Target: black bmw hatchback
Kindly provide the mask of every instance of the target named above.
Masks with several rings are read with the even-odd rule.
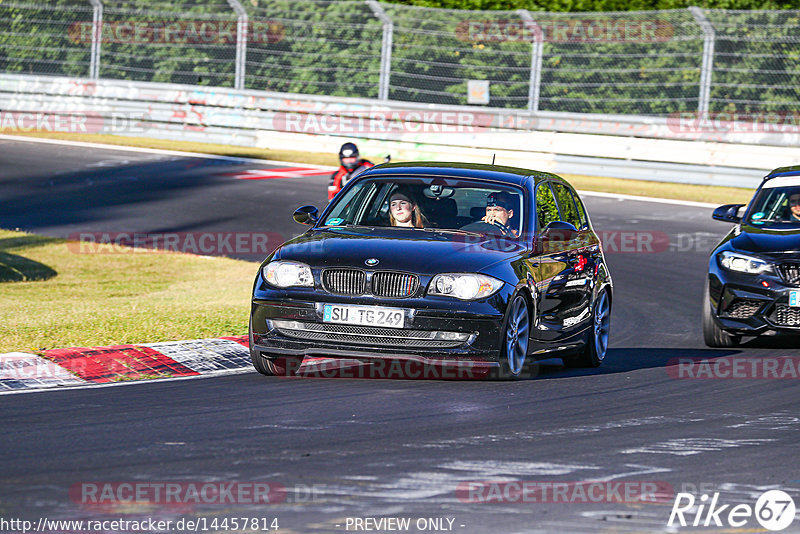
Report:
[[[529,360],[558,357],[571,366],[599,366],[607,352],[613,286],[599,242],[579,196],[567,182],[553,174],[500,166],[428,162],[379,165],[347,184],[321,214],[312,206],[301,207],[293,214],[296,221],[311,226],[305,233],[281,245],[261,264],[254,285],[250,319],[250,351],[255,369],[266,375],[294,375],[304,360],[414,361],[449,366],[480,364],[505,377],[518,377]]]
[[[742,204],[722,205],[714,211],[712,218],[736,224],[711,253],[709,261],[708,281],[704,294],[702,323],[705,343],[711,347],[728,347],[738,345],[743,336],[757,336],[768,332],[777,333],[800,334],[800,166],[777,168],[766,176],[743,214],[739,214]]]

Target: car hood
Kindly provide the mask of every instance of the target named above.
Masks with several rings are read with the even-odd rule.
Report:
[[[351,267],[381,270],[393,270],[423,274],[433,274],[441,272],[484,272],[491,265],[517,257],[526,250],[519,243],[493,236],[480,236],[467,233],[358,227],[314,229],[286,243],[276,251],[275,259],[302,261],[314,267]],[[379,264],[372,266],[364,264],[367,259],[377,259]]]
[[[743,252],[750,252],[779,258],[794,257],[800,257],[800,230],[774,230],[743,226],[740,234],[732,238],[730,242],[733,247]]]

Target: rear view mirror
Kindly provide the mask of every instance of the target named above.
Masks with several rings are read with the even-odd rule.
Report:
[[[455,188],[444,186],[437,184],[433,184],[423,190],[424,196],[431,199],[436,198],[449,198],[453,196],[455,192]]]
[[[295,221],[301,224],[313,225],[318,221],[319,217],[319,210],[314,206],[309,205],[300,207],[294,212],[293,217]]]
[[[734,223],[741,223],[741,218],[738,214],[739,209],[745,205],[743,204],[728,204],[720,206],[714,210],[712,217],[713,219],[725,222]]]

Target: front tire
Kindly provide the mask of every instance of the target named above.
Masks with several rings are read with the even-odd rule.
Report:
[[[711,307],[708,281],[704,288],[703,308],[702,313],[702,325],[704,341],[708,347],[717,348],[722,348],[738,346],[741,340],[741,336],[730,334],[722,329],[716,322],[711,311]]]
[[[589,337],[589,340],[583,352],[576,358],[563,360],[566,367],[575,368],[593,368],[597,367],[602,363],[606,356],[608,348],[610,325],[611,302],[607,290],[602,290],[595,301],[592,314],[593,319],[592,324],[592,330]]]
[[[258,351],[251,351],[251,359],[254,366],[258,372],[266,376],[297,376],[297,372],[302,364],[303,358],[288,356],[278,356],[274,358],[265,357]]]
[[[506,379],[515,379],[520,377],[524,367],[528,349],[530,330],[530,315],[528,301],[523,294],[519,293],[514,298],[510,306],[502,341],[503,345],[500,364],[499,378]]]
[[[251,360],[256,371],[265,376],[295,376],[302,363],[303,358],[287,356],[279,356],[273,359],[263,356],[261,352],[255,349],[254,345],[252,323],[251,317],[249,328],[249,347]]]

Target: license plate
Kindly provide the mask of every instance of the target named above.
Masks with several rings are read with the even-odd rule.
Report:
[[[323,310],[323,322],[394,328],[404,328],[405,312],[403,309],[371,306],[334,305],[325,304]]]
[[[789,306],[794,307],[800,307],[800,291],[796,290],[792,290],[789,294]]]

